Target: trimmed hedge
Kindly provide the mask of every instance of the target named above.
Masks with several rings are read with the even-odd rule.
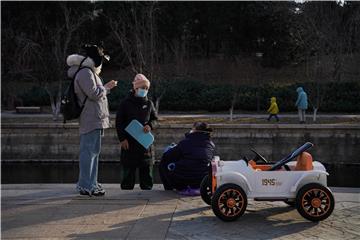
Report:
[[[21,100],[22,99],[24,106],[50,106],[50,100],[49,96],[46,91],[43,88],[33,87],[28,91],[26,91],[18,96]]]
[[[257,109],[257,103],[256,92],[258,91],[259,95],[260,109],[264,111],[269,107],[270,98],[273,96],[277,98],[277,102],[281,112],[293,111],[296,110],[294,104],[297,97],[296,88],[301,85],[307,93],[310,101],[310,109],[314,103],[315,105],[317,89],[320,89],[322,101],[320,107],[321,112],[360,112],[360,82],[335,82],[317,85],[309,82],[310,83],[299,83],[288,85],[280,85],[268,84],[257,88],[253,86],[244,86],[240,87],[239,95],[234,109],[253,111]],[[202,82],[190,80],[174,80],[167,86],[165,94],[160,103],[161,110],[178,111],[183,111],[206,110],[211,112],[216,111],[227,111],[230,107],[233,95],[236,90],[234,87],[224,84],[210,85]],[[33,88],[20,96],[23,100],[24,104],[28,106],[32,105],[43,106],[49,104],[49,100],[45,91],[37,88]],[[119,87],[114,89],[109,96],[108,94],[110,110],[115,112],[122,98],[126,97],[131,87],[131,83],[124,83]],[[151,97],[151,90],[149,96]]]
[[[302,86],[308,94],[309,102],[309,108],[312,108],[316,103],[317,88],[319,88],[320,95],[322,100],[320,104],[320,110],[324,112],[360,112],[360,82],[341,82],[321,84],[317,85],[309,82],[310,83],[298,83],[287,85],[278,85],[268,84],[257,88],[253,86],[244,86],[240,87],[239,95],[234,109],[253,111],[257,109],[257,100],[256,93],[258,90],[260,109],[265,111],[269,106],[270,98],[273,96],[277,98],[277,102],[281,112],[296,111],[295,103],[297,96],[296,88]],[[177,110],[181,111],[196,110],[219,111],[227,111],[230,107],[233,95],[236,89],[229,85],[207,85],[203,83],[192,81],[183,81],[180,80],[172,82],[171,86],[166,90],[166,94],[163,98],[160,104],[162,110]]]
[[[119,105],[122,99],[123,99],[129,94],[130,90],[132,87],[132,83],[128,81],[122,81],[120,86],[112,89],[110,94],[108,95],[107,96],[109,101],[109,105],[110,111],[117,111]]]

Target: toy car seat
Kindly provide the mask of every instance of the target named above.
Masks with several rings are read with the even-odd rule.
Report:
[[[271,167],[271,165],[258,165],[254,160],[250,160],[249,162],[248,160],[248,164],[256,171],[266,171],[270,169]]]
[[[311,154],[307,152],[302,152],[297,158],[297,162],[294,170],[297,171],[306,171],[313,170],[313,163],[312,165],[313,159]]]
[[[253,160],[249,160],[248,163],[251,167],[255,169],[256,165],[256,162]]]

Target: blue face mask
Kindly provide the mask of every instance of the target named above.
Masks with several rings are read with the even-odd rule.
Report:
[[[143,98],[147,96],[148,92],[148,90],[140,88],[138,90],[137,88],[136,94],[138,97],[142,97]]]

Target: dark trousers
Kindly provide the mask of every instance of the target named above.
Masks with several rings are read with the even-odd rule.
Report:
[[[165,190],[173,190],[174,187],[170,180],[169,181],[167,174],[168,176],[167,164],[166,164],[163,162],[161,162],[159,166],[159,173],[161,181],[163,184]]]
[[[270,121],[273,116],[275,117],[277,122],[279,121],[279,119],[277,115],[278,114],[270,114],[267,120]]]
[[[174,190],[172,189],[181,190],[186,189],[188,186],[192,188],[199,188],[203,176],[199,176],[198,178],[187,178],[183,176],[180,176],[171,171],[169,171],[167,167],[168,163],[164,162],[166,161],[161,161],[159,167],[159,174],[165,190]]]
[[[144,190],[151,190],[153,186],[153,166],[151,165],[144,165],[146,166],[136,167],[128,167],[122,166],[122,174],[121,189],[127,190],[131,190],[134,188],[136,176],[136,169],[139,169],[140,188]]]

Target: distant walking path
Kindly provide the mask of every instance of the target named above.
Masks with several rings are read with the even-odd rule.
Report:
[[[170,118],[176,117],[179,118],[228,118],[230,114],[179,114],[175,113],[173,114],[160,114],[161,117]],[[320,118],[360,118],[360,114],[318,114],[317,117]],[[255,113],[253,114],[235,114],[234,113],[233,118],[267,118],[269,114],[259,114]],[[278,113],[279,117],[290,118],[298,118],[298,114],[279,114]],[[307,114],[307,118],[312,118],[313,114]]]
[[[159,116],[163,118],[229,118],[229,114],[223,113],[183,113],[162,113],[160,112]],[[1,114],[1,118],[34,118],[32,117],[41,118],[52,118],[52,115],[47,113],[41,114],[19,114],[12,111],[2,111]],[[349,118],[360,118],[360,114],[321,114],[321,113],[317,115],[317,118],[340,118],[344,119]],[[269,114],[247,113],[240,114],[233,114],[233,118],[267,118]],[[284,114],[279,114],[279,117],[288,118],[298,118],[297,113],[288,113]],[[306,118],[312,118],[312,113],[308,113]],[[115,114],[111,114],[111,118],[115,118]]]

